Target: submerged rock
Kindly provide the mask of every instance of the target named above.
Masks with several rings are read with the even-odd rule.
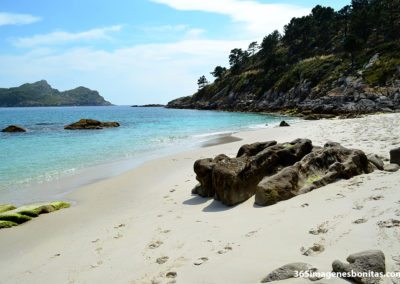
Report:
[[[292,166],[288,166],[273,176],[267,176],[258,184],[255,199],[256,205],[265,206],[273,204],[279,201],[285,200],[321,187],[334,182],[340,179],[348,179],[354,176],[366,173],[371,173],[373,169],[368,160],[367,156],[360,150],[347,149],[336,143],[326,143],[325,148],[318,149],[307,155],[303,159]]]
[[[23,128],[19,126],[15,125],[11,125],[1,130],[1,132],[16,133],[26,132],[26,129]]]
[[[383,252],[379,250],[370,250],[350,255],[347,260],[349,264],[344,263],[338,260],[337,260],[332,263],[332,267],[334,272],[348,273],[366,273],[370,272],[375,273],[386,273],[385,256]],[[381,279],[380,277],[363,277],[358,275],[353,277],[349,277],[357,283],[368,284],[375,284],[380,283]]]
[[[118,127],[121,125],[117,122],[102,122],[97,120],[89,119],[82,119],[77,122],[71,124],[64,127],[64,129],[69,130],[79,130],[100,129],[114,127]]]

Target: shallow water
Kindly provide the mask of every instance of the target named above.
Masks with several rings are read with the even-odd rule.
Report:
[[[221,134],[261,127],[277,125],[281,121],[282,117],[254,114],[188,110],[176,110],[160,108],[133,108],[126,106],[115,106],[113,107],[62,107],[40,108],[0,108],[0,129],[12,124],[20,125],[28,129],[28,133],[16,134],[0,133],[0,201],[5,201],[2,197],[16,194],[19,189],[28,187],[35,184],[42,184],[78,174],[81,170],[108,164],[117,161],[125,163],[120,169],[125,169],[147,158],[156,156],[162,153],[178,152],[191,147],[197,147],[203,142],[216,137]],[[63,129],[64,126],[82,118],[89,118],[105,121],[119,121],[122,127],[110,129],[81,131],[68,131]],[[92,178],[98,179],[104,177],[106,171],[98,170],[98,176]],[[23,195],[27,195],[29,191],[23,191]]]

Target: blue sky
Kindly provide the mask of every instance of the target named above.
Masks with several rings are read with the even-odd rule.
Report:
[[[66,1],[34,0],[0,0],[0,87],[10,87],[45,79],[54,87],[62,90],[83,86],[98,90],[105,98],[116,104],[165,103],[174,98],[191,94],[197,90],[197,78],[204,74],[211,80],[209,73],[217,65],[226,66],[229,51],[236,47],[246,48],[251,41],[259,41],[267,34],[276,29],[280,30],[292,17],[306,15],[318,4],[339,9],[351,1],[324,1],[304,0],[300,1],[224,0],[119,0],[110,1],[98,0],[72,0]]]

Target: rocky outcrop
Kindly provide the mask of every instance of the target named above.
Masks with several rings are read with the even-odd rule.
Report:
[[[293,164],[301,159],[312,150],[312,144],[310,140],[304,139],[298,139],[290,143],[278,144],[273,141],[244,146],[240,149],[236,158],[231,158],[224,155],[220,155],[213,159],[204,159],[196,161],[194,167],[196,178],[200,183],[201,187],[197,189],[199,195],[204,196],[213,197],[228,206],[232,206],[242,202],[254,195],[258,184],[263,177],[274,174],[283,168]]]
[[[396,164],[400,165],[400,148],[395,148],[390,151],[390,163],[395,164]]]
[[[14,133],[21,133],[26,132],[26,129],[23,128],[19,126],[15,125],[11,125],[1,130],[1,132]]]
[[[89,119],[82,119],[77,122],[71,124],[64,127],[64,129],[69,130],[84,130],[99,129],[115,127],[119,127],[121,125],[117,122],[102,122],[97,120]]]
[[[316,271],[316,270],[312,265],[305,263],[299,262],[295,262],[297,263],[291,263],[283,266],[275,270],[270,273],[263,279],[262,279],[261,283],[265,283],[284,280],[292,278],[299,277],[299,273],[305,272]]]
[[[70,207],[70,203],[59,201],[57,202],[27,205],[19,207],[18,208],[13,205],[9,204],[0,205],[0,229],[5,228],[13,227],[31,220],[36,217],[42,214],[49,213],[56,211],[61,209]]]
[[[197,160],[194,165],[194,170],[199,184],[193,189],[192,193],[205,197],[212,197],[226,205],[232,206],[242,202],[255,195],[255,204],[262,206],[267,206],[313,190],[342,179],[348,179],[356,175],[371,173],[374,169],[382,166],[380,158],[374,155],[369,155],[370,159],[360,150],[346,148],[335,142],[328,142],[322,147],[313,146],[311,141],[306,139],[297,139],[291,142],[279,144],[275,141],[271,141],[244,145],[239,149],[236,157],[232,158],[222,154],[217,157]]]
[[[355,281],[356,283],[367,284],[375,284],[380,283],[382,277],[363,277],[360,273],[380,273],[384,274],[386,272],[385,257],[384,252],[377,250],[370,250],[350,255],[347,259],[349,264],[344,263],[338,260],[334,261],[332,264],[333,271],[343,273],[355,274],[355,276],[348,277]]]
[[[273,204],[279,201],[288,199],[300,194],[308,192],[334,182],[340,179],[348,179],[354,176],[366,173],[371,173],[373,169],[368,160],[367,156],[360,150],[347,149],[336,143],[327,143],[322,149],[318,149],[307,155],[300,161],[293,166],[289,166],[272,176],[266,177],[258,184],[255,199],[256,205],[265,206]]]

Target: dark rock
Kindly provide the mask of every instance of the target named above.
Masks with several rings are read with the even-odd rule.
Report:
[[[350,255],[347,260],[350,264],[342,263],[341,261],[337,260],[332,263],[333,272],[348,273],[355,273],[355,274],[364,272],[369,273],[367,272],[382,273],[386,273],[385,259],[384,252],[377,250],[370,250]],[[356,275],[355,277],[349,277],[357,283],[368,284],[375,284],[380,283],[381,277],[360,277]]]
[[[233,206],[246,200],[251,197],[255,193],[258,183],[263,177],[274,174],[283,168],[293,164],[312,151],[312,144],[310,140],[304,139],[298,139],[290,143],[278,144],[274,141],[266,142],[262,145],[248,145],[244,147],[239,152],[237,158],[230,158],[224,155],[220,155],[213,159],[204,159],[196,161],[194,167],[196,178],[201,183],[201,189],[197,189],[198,194],[202,196],[210,197],[214,196],[214,198],[229,206]],[[266,146],[262,151],[262,146]],[[255,155],[246,156],[251,154]]]
[[[384,165],[384,171],[391,172],[398,172],[396,171],[400,170],[400,166],[397,164],[386,164],[388,165]]]
[[[69,130],[79,130],[100,129],[114,127],[118,127],[121,125],[117,122],[103,122],[91,119],[81,119],[79,121],[69,125],[65,126],[64,129]]]
[[[277,144],[277,142],[275,141],[270,141],[266,142],[262,142],[250,144],[246,144],[241,147],[238,152],[236,157],[245,157],[243,156],[249,157],[254,156],[263,150],[269,147]]]
[[[367,156],[362,151],[349,149],[345,148],[334,142],[325,144],[324,148],[314,151],[307,155],[294,165],[286,167],[276,174],[272,176],[267,176],[258,184],[255,199],[256,204],[262,206],[267,206],[283,200],[289,199],[297,195],[302,194],[334,182],[340,179],[347,179],[360,174],[373,172],[373,168],[369,163]]]
[[[313,269],[314,269],[311,265],[306,263],[299,262],[297,263],[291,263],[283,266],[273,271],[266,276],[261,282],[262,283],[266,283],[276,281],[286,280],[287,279],[294,278],[299,275],[299,273],[303,272],[307,272]]]
[[[283,127],[289,127],[290,125],[285,121],[281,121],[280,125],[278,126]]]
[[[26,132],[26,129],[23,128],[19,126],[13,125],[11,125],[7,127],[2,130],[1,132],[13,133],[17,133]]]
[[[400,165],[400,148],[395,148],[390,151],[390,163]]]
[[[380,157],[378,155],[374,154],[368,154],[367,156],[369,161],[379,170],[383,170],[384,168],[384,163]]]

